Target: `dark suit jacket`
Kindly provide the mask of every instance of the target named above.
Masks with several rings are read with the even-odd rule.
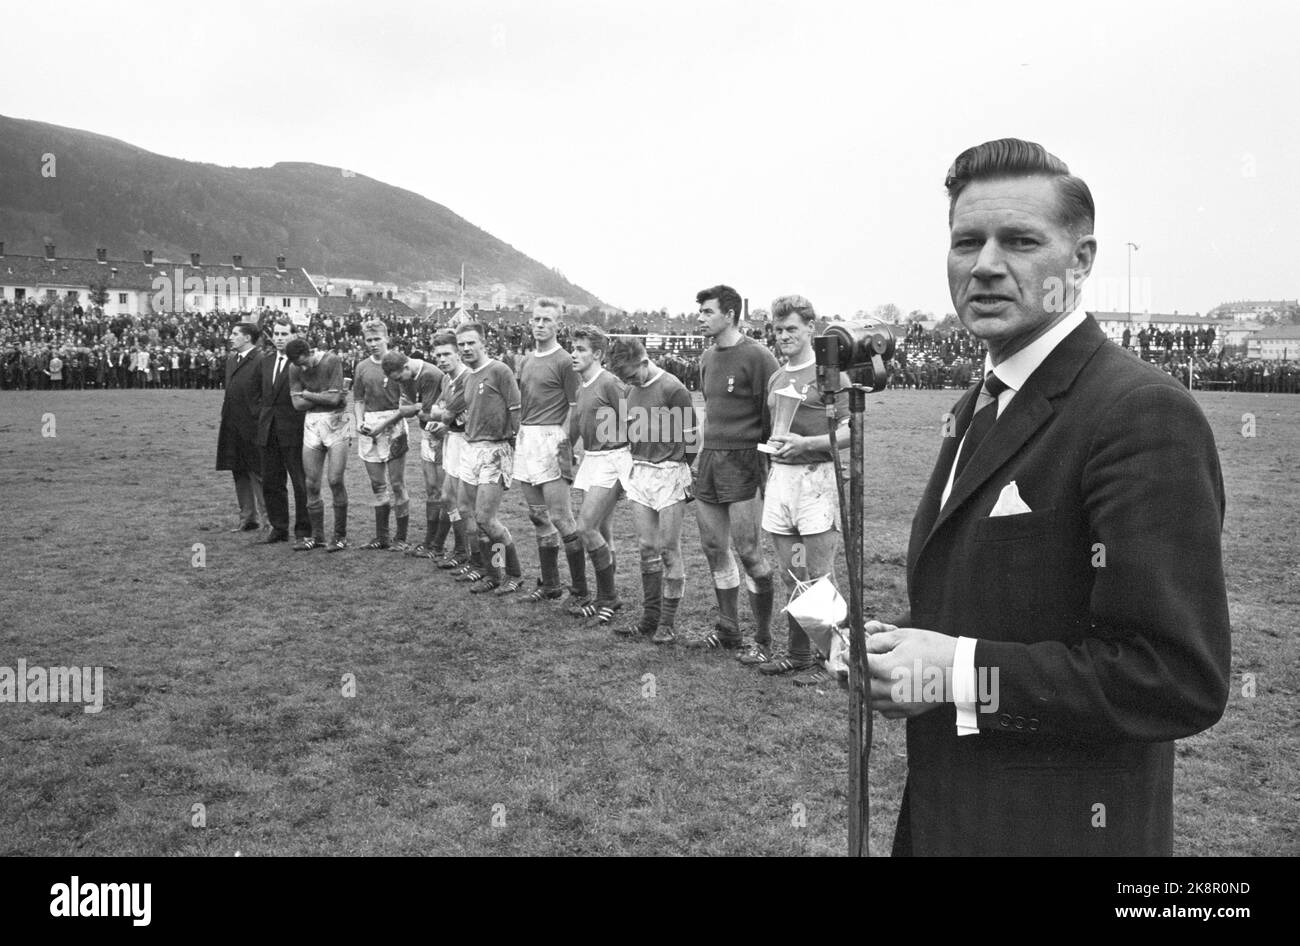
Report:
[[[288,377],[291,363],[286,360],[285,365],[273,383],[272,378],[278,353],[273,350],[264,356],[261,367],[263,397],[258,421],[257,440],[259,448],[266,449],[273,427],[279,444],[283,449],[301,451],[305,418],[305,413],[297,410],[292,403],[289,388]]]
[[[997,711],[978,713],[979,734],[958,738],[950,702],[908,721],[909,772],[895,853],[938,854],[1171,854],[1173,740],[1202,731],[1218,721],[1226,705],[1230,655],[1229,624],[1220,548],[1224,493],[1216,447],[1206,419],[1189,393],[1169,377],[1110,342],[1090,316],[1053,351],[1016,394],[956,483],[941,513],[938,504],[959,443],[974,411],[978,385],[957,402],[956,437],[946,438],[912,525],[907,568],[912,626],[976,639],[975,668],[997,671]],[[1008,517],[988,517],[1001,491],[1012,479],[1032,512]]]
[[[261,353],[253,346],[239,362],[233,353],[228,356],[217,455],[216,470],[231,470],[237,473],[249,472],[260,473],[261,465],[260,452],[257,447],[258,421],[262,403],[262,388]]]

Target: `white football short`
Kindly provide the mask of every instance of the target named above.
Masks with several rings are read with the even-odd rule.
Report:
[[[509,489],[513,480],[514,446],[508,441],[468,441],[464,443],[461,453],[459,479],[464,483],[475,486],[499,484]]]
[[[463,433],[448,431],[443,442],[443,463],[445,474],[459,479],[461,471],[461,465],[463,452],[466,441]]]
[[[562,478],[571,481],[573,474],[572,451],[565,428],[561,425],[528,425],[520,427],[516,438],[515,457],[515,479],[525,484],[540,485]]]
[[[764,498],[762,528],[772,534],[810,536],[839,529],[839,508],[834,465],[830,461],[810,464],[771,463]]]
[[[353,418],[350,412],[344,410],[334,411],[307,412],[304,420],[303,439],[304,449],[319,450],[328,450],[339,444],[349,444],[354,434]]]
[[[676,503],[684,501],[691,483],[691,473],[689,465],[684,462],[670,460],[657,463],[640,460],[633,460],[629,474],[621,481],[628,499],[656,511],[661,511]]]
[[[611,450],[589,451],[585,453],[573,481],[573,488],[585,491],[595,487],[612,488],[629,475],[632,464],[631,451],[627,446]]]
[[[406,420],[400,420],[373,438],[357,432],[359,456],[362,460],[368,462],[385,462],[402,457],[409,448]],[[363,424],[372,429],[398,413],[395,409],[384,411],[366,411],[363,415]]]

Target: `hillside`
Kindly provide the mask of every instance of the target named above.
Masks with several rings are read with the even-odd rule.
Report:
[[[278,254],[313,273],[400,282],[456,279],[464,262],[473,285],[503,283],[513,291],[558,295],[575,304],[600,305],[599,299],[443,206],[417,194],[359,175],[347,176],[339,169],[309,163],[283,162],[268,168],[230,168],[160,156],[107,136],[0,115],[0,237],[8,252],[38,254],[48,236],[61,256],[93,257],[97,247],[107,247],[111,258],[136,258],[142,248],[153,248],[160,257],[183,258],[196,250],[206,259],[227,259],[239,252],[251,263],[270,263]],[[42,177],[42,155],[55,154],[57,174]]]

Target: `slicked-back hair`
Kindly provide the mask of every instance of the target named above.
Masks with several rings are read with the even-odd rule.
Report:
[[[1058,196],[1058,222],[1077,237],[1094,233],[1095,224],[1095,206],[1090,190],[1083,180],[1071,174],[1066,163],[1037,143],[1014,138],[1005,138],[986,142],[963,151],[949,168],[945,181],[945,187],[950,200],[949,221],[950,227],[956,201],[967,185],[974,181],[1002,179],[1026,176],[1044,177],[1052,181]]]
[[[481,323],[473,322],[468,322],[458,327],[456,331],[456,336],[470,332],[474,332],[479,336],[481,340],[486,341],[487,335],[485,328]]]
[[[291,335],[296,333],[296,328],[290,319],[284,316],[279,316],[272,321],[272,327],[278,326],[287,327]]]
[[[381,360],[381,368],[385,375],[390,375],[405,368],[408,362],[408,358],[403,352],[392,350],[385,354]]]
[[[450,332],[439,332],[433,337],[432,344],[434,348],[441,346],[450,346],[455,350],[456,344],[456,339],[454,334]]]
[[[388,326],[382,320],[376,319],[364,321],[362,327],[363,337],[378,334],[388,338]]]
[[[799,295],[786,295],[773,300],[770,311],[772,323],[797,313],[805,324],[812,324],[817,318],[815,311],[810,301]]]
[[[252,343],[257,343],[260,337],[261,332],[258,326],[252,323],[245,322],[235,323],[233,327],[243,333]]]
[[[605,332],[597,326],[592,324],[583,324],[574,329],[570,336],[575,343],[579,340],[585,341],[591,351],[599,356],[603,356],[609,349],[609,339]]]
[[[730,311],[733,315],[733,325],[738,325],[742,313],[743,303],[740,294],[733,288],[724,284],[719,285],[702,290],[696,294],[696,302],[700,305],[710,300],[717,300],[721,312],[725,313]]]
[[[633,338],[615,338],[610,341],[607,353],[607,365],[616,375],[622,366],[639,364],[646,358],[646,352],[643,344],[640,340]]]
[[[311,352],[311,348],[308,342],[304,339],[300,337],[293,337],[285,344],[284,355],[291,362],[295,361]]]

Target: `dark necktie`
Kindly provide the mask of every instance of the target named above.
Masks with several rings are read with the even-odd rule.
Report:
[[[284,356],[277,356],[274,373],[273,374],[273,385],[277,382],[279,374],[281,370],[282,362],[284,360]]]
[[[1009,387],[991,371],[985,378],[982,389],[993,400],[977,411],[966,433],[955,468],[954,484],[982,441],[991,429],[998,416],[997,405],[998,396]]]

